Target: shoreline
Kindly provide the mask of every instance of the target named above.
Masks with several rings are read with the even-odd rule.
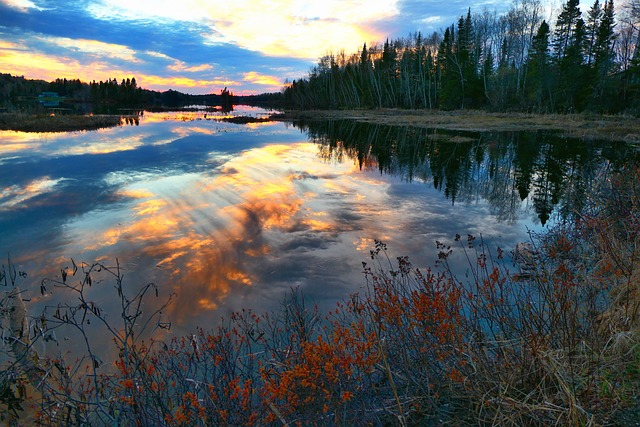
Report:
[[[483,132],[500,131],[554,131],[565,137],[606,140],[640,144],[640,119],[630,116],[615,116],[576,114],[561,115],[557,114],[505,113],[496,113],[477,110],[457,110],[453,111],[421,110],[380,109],[376,110],[321,110],[287,111],[283,114],[273,115],[274,119],[282,121],[309,120],[352,120],[365,123],[440,129],[455,131]]]
[[[258,121],[281,121],[286,122],[310,120],[353,120],[358,122],[394,126],[407,126],[469,132],[552,131],[564,137],[602,140],[640,144],[640,121],[637,117],[619,115],[615,116],[580,114],[561,115],[557,114],[507,113],[497,113],[478,110],[461,110],[449,111],[427,110],[377,109],[375,110],[286,110],[282,113],[271,114],[267,119],[256,119],[239,117],[221,120],[243,124]],[[0,130],[28,132],[62,132],[87,131],[119,126],[127,116],[117,115],[32,115],[20,113],[0,113]]]

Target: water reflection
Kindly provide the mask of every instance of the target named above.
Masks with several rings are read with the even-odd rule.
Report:
[[[329,121],[325,122],[301,122],[296,125],[308,132],[313,140],[321,144],[321,156],[327,160],[343,161],[345,157],[356,160],[361,169],[377,169],[383,173],[397,175],[410,182],[415,181],[428,182],[443,193],[452,203],[472,203],[482,199],[489,202],[492,212],[499,221],[513,222],[519,218],[522,201],[526,202],[544,226],[556,208],[564,216],[582,207],[588,189],[608,170],[618,168],[625,163],[638,161],[638,150],[624,144],[561,138],[545,132],[503,132],[491,133],[453,132],[439,130],[364,124],[351,121]]]
[[[605,164],[613,165],[634,154],[624,148],[575,141],[568,144],[545,135],[460,135],[432,131],[337,122],[301,124],[303,132],[278,122],[246,126],[203,120],[169,120],[167,115],[146,113],[137,125],[90,132],[39,135],[0,135],[13,148],[0,152],[0,252],[9,252],[20,269],[29,272],[34,309],[56,298],[37,292],[40,278],[55,275],[65,260],[120,260],[130,289],[151,281],[160,285],[165,294],[176,291],[178,298],[168,313],[178,334],[196,326],[212,326],[220,316],[243,307],[265,310],[276,308],[282,295],[292,286],[299,286],[325,309],[363,285],[360,269],[375,238],[387,241],[393,255],[409,255],[418,266],[431,265],[436,257],[434,240],[448,241],[457,233],[485,234],[493,244],[507,249],[527,237],[526,227],[538,229],[554,210],[576,205]],[[90,290],[97,303],[110,304],[112,289],[95,287]]]

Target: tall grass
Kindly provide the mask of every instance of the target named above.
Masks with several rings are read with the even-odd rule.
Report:
[[[392,258],[383,242],[377,242],[363,268],[366,291],[349,296],[331,312],[322,314],[308,304],[297,288],[284,298],[279,310],[264,315],[241,310],[213,330],[199,329],[190,335],[163,342],[142,339],[142,330],[167,327],[161,309],[143,318],[140,308],[147,298],[156,298],[157,287],[151,283],[129,297],[118,268],[101,264],[76,266],[64,270],[57,280],[43,282],[43,293],[52,287],[75,294],[74,303],[54,306],[30,322],[36,326],[35,339],[43,339],[58,328],[74,327],[86,345],[70,357],[40,357],[35,363],[41,374],[39,398],[33,402],[43,425],[282,425],[589,425],[622,424],[636,413],[634,396],[640,391],[640,371],[638,273],[640,219],[638,215],[640,170],[621,170],[595,191],[584,209],[542,235],[535,235],[515,253],[486,245],[481,236],[452,236],[451,242],[437,242],[439,263],[426,271],[415,268],[407,257]],[[88,288],[112,283],[121,303],[118,323],[105,315],[88,297]],[[108,332],[118,352],[114,363],[101,363],[96,357],[89,323],[100,323]],[[11,392],[2,401],[7,411],[19,400],[15,376],[3,376],[3,387]],[[448,262],[453,250],[466,255],[468,275],[455,275]],[[99,273],[105,277],[101,284],[91,279]],[[14,356],[24,358],[26,350],[14,350]],[[8,340],[25,340],[14,334]],[[25,368],[17,364],[14,373]]]

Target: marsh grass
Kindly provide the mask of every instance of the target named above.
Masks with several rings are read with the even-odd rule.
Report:
[[[532,131],[557,132],[560,136],[587,139],[598,139],[612,141],[623,141],[633,143],[640,143],[640,122],[636,117],[624,115],[609,116],[585,114],[559,114],[505,113],[470,110],[446,111],[428,110],[377,109],[379,110],[334,110],[292,111],[282,116],[287,120],[301,118],[306,120],[347,119],[370,123],[476,132],[489,131]]]
[[[144,337],[144,330],[168,327],[161,309],[143,318],[140,308],[160,290],[150,283],[129,296],[118,266],[74,264],[62,270],[60,277],[42,282],[43,292],[68,292],[74,302],[49,307],[46,312],[31,319],[34,341],[61,327],[74,327],[84,343],[84,350],[54,358],[38,356],[36,366],[42,374],[36,401],[31,401],[43,425],[498,425],[502,426],[547,425],[589,426],[625,423],[638,415],[636,396],[640,391],[640,305],[638,275],[640,233],[638,169],[620,170],[593,192],[586,207],[544,234],[531,236],[526,265],[511,252],[488,245],[481,236],[453,236],[449,242],[437,242],[438,263],[428,270],[416,269],[407,257],[391,257],[384,242],[377,242],[363,268],[366,290],[349,296],[329,313],[319,313],[296,288],[283,299],[280,309],[266,315],[241,310],[212,330],[199,329],[192,334],[163,342]],[[112,363],[101,363],[93,351],[96,337],[89,334],[89,322],[102,324],[113,342],[117,355]],[[121,305],[117,317],[105,315],[91,299],[90,287],[111,285]],[[467,258],[467,275],[456,275],[448,263],[454,250]],[[12,376],[3,380],[19,401]],[[6,278],[18,279],[10,268],[3,268],[6,287]]]
[[[36,114],[14,113],[0,113],[0,130],[8,130],[28,132],[62,132],[86,130],[94,130],[122,125],[122,117],[119,115],[91,115],[69,114]]]

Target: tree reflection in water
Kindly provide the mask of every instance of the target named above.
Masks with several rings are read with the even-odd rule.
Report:
[[[431,184],[445,195],[452,203],[468,203],[480,199],[486,199],[498,221],[512,223],[518,219],[523,201],[544,226],[554,212],[567,219],[582,207],[591,188],[623,165],[639,162],[638,151],[624,143],[562,138],[548,132],[462,132],[421,128],[366,124],[349,120],[330,121],[301,121],[294,124],[309,134],[311,139],[320,145],[320,157],[327,161],[343,161],[345,157],[353,159],[361,169],[377,169],[382,173],[399,176],[408,181],[421,181]]]

